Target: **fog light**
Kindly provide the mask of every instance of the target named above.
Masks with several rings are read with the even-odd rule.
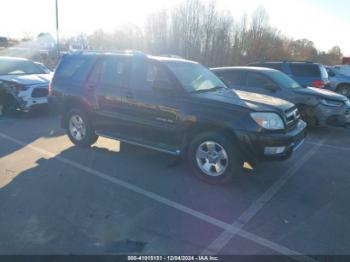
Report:
[[[265,147],[264,150],[264,154],[267,155],[274,155],[283,153],[286,149],[286,147],[284,146],[280,147]]]

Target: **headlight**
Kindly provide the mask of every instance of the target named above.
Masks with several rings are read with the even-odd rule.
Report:
[[[341,101],[337,101],[331,100],[323,99],[322,98],[321,103],[324,105],[328,106],[339,107],[343,105],[343,102]]]
[[[266,129],[273,130],[277,130],[284,129],[284,125],[283,121],[279,115],[275,113],[266,113],[259,112],[255,113],[252,113],[250,114],[254,121],[260,126]]]

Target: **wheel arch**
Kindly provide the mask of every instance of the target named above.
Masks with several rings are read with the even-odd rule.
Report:
[[[73,109],[77,109],[82,110],[85,114],[89,115],[91,112],[90,106],[88,102],[84,100],[74,97],[70,97],[65,99],[63,106],[61,122],[61,127],[66,128],[68,123],[67,114]]]
[[[230,138],[233,139],[234,142],[238,142],[238,138],[233,129],[228,126],[224,124],[212,123],[207,122],[203,122],[201,123],[197,123],[188,127],[185,132],[185,136],[183,137],[182,146],[182,152],[186,152],[188,148],[191,141],[201,134],[206,133],[222,133],[226,135]]]

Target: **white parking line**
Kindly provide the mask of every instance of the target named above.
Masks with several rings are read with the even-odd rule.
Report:
[[[247,224],[251,221],[254,216],[272,199],[286,183],[293,175],[297,173],[300,168],[317,152],[322,145],[326,142],[327,138],[324,138],[318,143],[303,156],[300,160],[295,162],[293,166],[292,166],[260,197],[255,201],[231,224],[235,229],[235,231],[224,231],[215,239],[210,243],[206,249],[202,251],[202,254],[218,254],[229,242],[235,235],[239,235],[239,231]]]
[[[338,150],[349,151],[350,151],[350,148],[347,147],[337,146],[326,144],[322,144],[321,146],[330,148]],[[308,141],[304,142],[307,144],[313,145],[317,145],[320,143],[318,142]]]
[[[10,141],[18,145],[26,147],[43,155],[56,159],[56,160],[81,170],[89,174],[107,181],[149,198],[170,207],[196,218],[218,227],[233,234],[236,234],[242,237],[281,254],[289,256],[298,261],[317,261],[312,258],[304,255],[298,252],[258,236],[235,226],[222,221],[198,211],[164,197],[158,194],[143,189],[137,186],[106,174],[60,156],[46,150],[19,140],[2,133],[0,133],[0,138]]]

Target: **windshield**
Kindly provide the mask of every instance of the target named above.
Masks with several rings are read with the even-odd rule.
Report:
[[[269,75],[278,85],[279,86],[283,88],[291,88],[293,89],[298,88],[302,88],[302,86],[300,85],[295,81],[291,78],[285,74],[281,72],[277,71],[272,71],[274,72],[269,72]]]
[[[219,88],[227,88],[225,84],[215,75],[211,71],[200,64],[179,62],[172,62],[166,62],[167,67],[174,73],[177,78],[181,83],[187,92],[191,93],[196,92],[203,92],[208,91],[215,90]]]
[[[34,74],[44,74],[46,73],[41,67],[30,61],[16,60],[4,60],[0,61],[0,75],[15,75]]]

